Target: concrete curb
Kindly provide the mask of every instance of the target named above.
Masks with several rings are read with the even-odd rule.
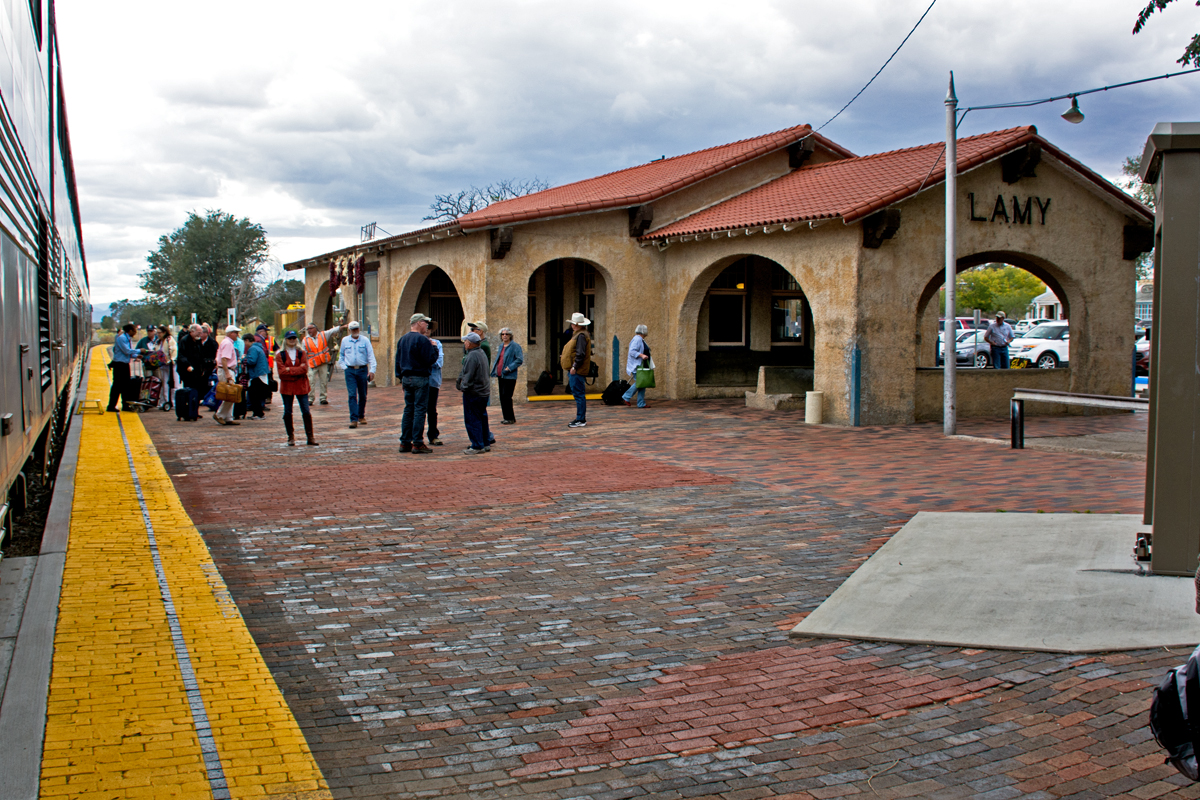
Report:
[[[86,396],[89,356],[85,356],[80,384],[68,424],[68,433],[56,480],[42,545],[24,610],[0,709],[0,775],[4,775],[5,785],[2,795],[8,800],[37,800],[40,786],[40,770],[59,601],[69,535],[82,425],[75,413],[79,399]]]

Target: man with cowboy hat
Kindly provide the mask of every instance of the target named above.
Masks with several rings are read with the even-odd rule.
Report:
[[[572,334],[571,338],[563,348],[560,358],[560,364],[564,371],[568,373],[568,385],[576,404],[576,418],[567,426],[573,428],[586,427],[586,383],[585,378],[591,366],[591,352],[590,341],[586,329],[592,322],[581,313],[575,312],[568,321]]]
[[[333,364],[330,348],[330,337],[348,327],[344,324],[337,325],[323,332],[311,321],[307,326],[302,345],[305,352],[308,369],[308,376],[311,389],[308,400],[309,405],[317,404],[319,394],[319,405],[327,405],[327,388]]]

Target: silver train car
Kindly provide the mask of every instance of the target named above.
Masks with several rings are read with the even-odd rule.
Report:
[[[82,375],[92,328],[90,299],[61,71],[53,0],[0,0],[0,487],[1,545],[8,536],[11,511],[23,508],[28,478],[37,473],[46,479],[55,470]]]

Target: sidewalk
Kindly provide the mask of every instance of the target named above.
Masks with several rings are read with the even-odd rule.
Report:
[[[367,426],[349,431],[342,393],[316,411],[319,448],[285,447],[277,400],[266,420],[223,429],[209,419],[185,425],[160,412],[86,417],[51,688],[43,795],[222,796],[213,770],[216,753],[232,797],[672,798],[985,797],[1199,797],[1168,768],[1145,727],[1150,686],[1187,654],[1160,650],[1090,656],[788,638],[788,633],[919,510],[1062,512],[1138,513],[1145,464],[944,439],[935,425],[855,430],[804,426],[799,414],[754,412],[735,402],[661,403],[646,411],[590,404],[588,428],[567,430],[574,408],[549,402],[518,407],[518,425],[493,427],[499,442],[489,455],[466,456],[460,411],[442,398],[443,447],[428,457],[397,453],[401,393],[379,388],[370,393]],[[1048,434],[1083,435],[1125,423],[1108,418],[1032,421]],[[173,630],[154,566],[151,529],[178,622]],[[133,479],[135,470],[146,502],[143,518]],[[88,392],[104,388],[102,365]],[[197,724],[197,698],[211,724]]]

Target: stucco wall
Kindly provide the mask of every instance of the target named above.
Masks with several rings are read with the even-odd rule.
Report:
[[[526,346],[529,279],[541,266],[561,258],[592,263],[599,275],[593,330],[602,386],[611,378],[612,336],[619,337],[621,359],[636,324],[646,324],[658,369],[659,396],[696,398],[696,357],[708,286],[726,265],[751,254],[776,262],[797,279],[813,310],[814,387],[825,393],[825,419],[836,424],[850,422],[851,359],[856,346],[862,356],[862,424],[910,423],[941,403],[925,404],[916,366],[931,364],[936,333],[936,292],[944,260],[943,190],[939,185],[899,204],[903,218],[897,235],[877,249],[862,248],[862,225],[832,221],[787,232],[725,235],[660,247],[640,244],[629,235],[626,208],[514,226],[513,245],[503,260],[490,259],[490,235],[486,231],[385,251],[380,257],[381,382],[392,383],[393,346],[416,308],[420,287],[435,265],[447,273],[457,289],[466,317],[489,324],[495,351],[500,326],[512,327],[516,341]],[[1021,265],[1050,281],[1071,310],[1071,369],[1040,380],[1067,381],[1057,389],[1100,394],[1127,394],[1132,333],[1134,264],[1121,258],[1125,211],[1046,156],[1035,177],[1003,184],[998,160],[960,176],[958,215],[960,269],[991,260]],[[740,182],[749,186],[786,167],[786,154],[778,153],[657,202],[656,224],[690,204],[732,193]],[[991,216],[996,196],[1027,198],[1051,198],[1044,226],[1034,205],[1032,224],[971,220],[968,193],[976,194],[975,214]],[[521,378],[533,380],[566,320],[552,319],[541,306],[537,343]],[[770,349],[770,297],[751,297],[751,349]],[[306,300],[318,315],[327,266],[307,269]],[[526,381],[517,381],[517,400],[526,398]],[[763,266],[755,282],[769,280],[769,267]],[[567,307],[577,295],[573,290],[563,296]],[[999,413],[989,400],[986,414]]]
[[[1068,391],[1071,369],[1060,368],[1051,370],[1032,369],[1000,370],[959,369],[956,380],[957,412],[960,417],[1008,417],[1009,403],[1016,388],[1058,391]],[[915,421],[939,421],[943,418],[944,376],[942,369],[925,368],[915,370]],[[1086,413],[1082,407],[1040,403],[1027,403],[1026,416],[1071,413]]]
[[[1118,395],[1129,394],[1130,353],[1133,345],[1133,308],[1134,262],[1122,258],[1124,212],[1046,157],[1037,169],[1037,177],[1004,184],[998,160],[960,176],[957,232],[960,269],[988,261],[1001,261],[1027,268],[1061,287],[1070,308],[1071,338],[1071,367],[1065,391]],[[940,187],[901,203],[902,221],[898,234],[878,249],[862,249],[860,301],[857,310],[861,334],[863,389],[861,417],[862,424],[890,424],[910,422],[917,417],[914,363],[928,363],[936,333],[936,315],[921,303],[941,283],[940,274],[944,268],[944,190]],[[975,193],[975,215],[991,217],[997,195],[1004,196],[1010,213],[1014,194],[1024,202],[1032,196],[1051,200],[1044,226],[1035,203],[1032,224],[972,220],[968,194]]]

